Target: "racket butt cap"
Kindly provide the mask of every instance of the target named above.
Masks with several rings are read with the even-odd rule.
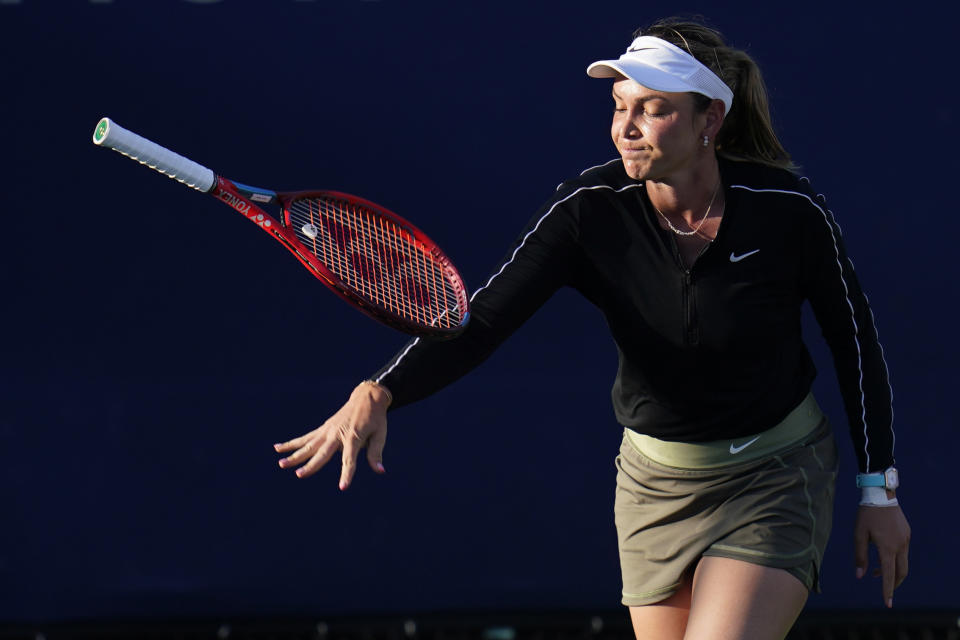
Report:
[[[109,117],[104,117],[97,123],[92,136],[93,143],[97,145],[102,145],[106,140],[109,134],[112,123]]]

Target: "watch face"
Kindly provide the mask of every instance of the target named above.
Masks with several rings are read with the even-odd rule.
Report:
[[[886,489],[895,490],[899,485],[899,479],[898,472],[895,468],[891,467],[884,472],[885,486]]]

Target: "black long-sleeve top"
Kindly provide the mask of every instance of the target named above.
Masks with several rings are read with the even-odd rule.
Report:
[[[428,396],[478,366],[561,286],[571,286],[602,310],[619,352],[619,367],[611,395],[616,417],[624,427],[661,439],[694,442],[752,435],[775,425],[806,397],[817,371],[801,338],[801,304],[808,299],[832,353],[861,472],[873,472],[893,465],[892,407],[887,370],[869,304],[859,285],[832,213],[806,180],[786,171],[751,163],[720,160],[726,205],[716,238],[689,269],[682,264],[673,234],[660,228],[642,181],[630,179],[617,159],[561,184],[554,195],[533,217],[502,264],[472,296],[472,319],[464,334],[452,340],[415,339],[408,343],[373,377],[393,392],[392,409]]]

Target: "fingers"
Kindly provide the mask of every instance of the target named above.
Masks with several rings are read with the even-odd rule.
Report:
[[[326,464],[332,458],[338,447],[338,443],[334,440],[326,443],[318,449],[306,464],[296,470],[296,474],[298,478],[303,478],[311,476]]]
[[[316,451],[319,443],[311,442],[299,448],[291,455],[285,458],[280,459],[278,463],[281,468],[286,468],[298,465],[309,459]]]
[[[888,608],[892,608],[893,604],[893,594],[896,582],[896,558],[895,554],[880,554],[880,563],[882,579],[882,591],[884,602]]]
[[[894,590],[900,586],[907,576],[908,568],[908,557],[906,548],[896,553],[886,554],[880,557],[882,582],[882,592],[885,605],[890,609],[893,605],[893,598]]]
[[[356,468],[356,462],[360,448],[364,445],[361,437],[354,429],[346,425],[340,426],[340,438],[342,445],[342,462],[341,475],[339,485],[340,490],[346,490],[352,481]]]
[[[896,568],[897,570],[895,587],[899,587],[905,579],[908,573],[908,549],[905,549],[897,555],[896,562]]]
[[[286,442],[274,444],[275,452],[282,453],[302,447],[307,441],[309,436],[315,432],[311,432],[299,437]]]
[[[287,442],[274,445],[275,452],[286,452],[296,449],[291,455],[278,461],[278,465],[284,469],[303,464],[302,468],[296,469],[296,475],[301,478],[312,475],[328,462],[339,446],[339,441],[325,436],[321,428]]]
[[[374,433],[369,440],[367,452],[367,459],[370,466],[374,471],[380,474],[385,473],[385,469],[382,463],[382,457],[386,439],[386,430],[384,429]]]
[[[856,578],[860,579],[865,575],[868,565],[868,549],[869,535],[867,530],[858,522],[854,530],[854,557],[856,573]]]
[[[888,607],[892,607],[892,600],[893,590],[899,587],[907,577],[908,569],[909,535],[906,541],[902,547],[898,549],[892,557],[889,568],[892,575],[888,577],[885,572],[883,583],[884,595],[885,601]]]
[[[356,471],[358,454],[361,448],[368,446],[367,460],[373,470],[380,474],[386,473],[382,463],[382,455],[386,440],[386,427],[374,431],[366,440],[356,429],[345,424],[340,430],[340,439],[342,443],[342,465],[339,487],[342,491],[349,487]]]

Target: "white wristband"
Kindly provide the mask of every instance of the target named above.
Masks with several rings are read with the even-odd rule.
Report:
[[[886,489],[883,487],[861,487],[861,495],[860,506],[887,507],[899,505],[896,498],[888,498]]]

